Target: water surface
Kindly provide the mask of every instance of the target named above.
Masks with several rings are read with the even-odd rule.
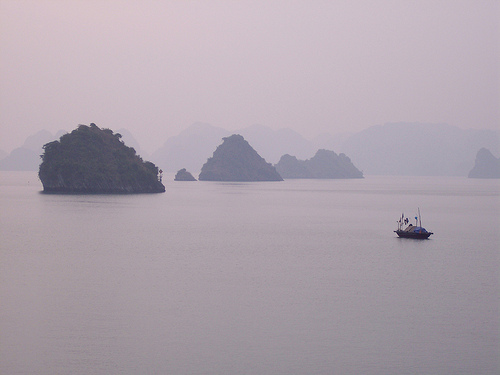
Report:
[[[166,194],[142,195],[40,195],[41,186],[34,173],[0,171],[0,334],[0,374],[404,374],[498,374],[499,302],[498,298],[500,185],[498,181],[432,177],[368,177],[361,180],[291,180],[268,183],[166,182]],[[401,211],[411,218],[420,206],[424,226],[435,233],[429,240],[419,241],[397,238],[393,231]]]

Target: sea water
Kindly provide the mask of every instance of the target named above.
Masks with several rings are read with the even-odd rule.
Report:
[[[174,182],[168,175],[165,194],[141,195],[41,195],[42,186],[34,172],[0,172],[0,374],[454,374],[497,374],[499,370],[499,277],[500,181],[451,177],[372,177],[356,180],[290,180],[268,183]],[[434,233],[429,240],[398,239],[394,231],[402,212],[413,221],[419,207],[423,226]]]

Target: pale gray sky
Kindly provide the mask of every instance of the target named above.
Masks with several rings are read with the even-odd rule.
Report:
[[[289,127],[309,138],[323,132],[332,133],[358,131],[376,124],[399,121],[440,122],[467,128],[498,128],[500,115],[499,72],[499,1],[471,0],[406,0],[250,1],[47,0],[0,0],[0,149],[7,151],[22,144],[26,137],[42,129],[53,131],[76,128],[77,124],[94,122],[99,126],[113,129],[126,128],[134,134],[145,150],[151,152],[195,121],[202,121],[231,130],[258,123],[275,129]]]

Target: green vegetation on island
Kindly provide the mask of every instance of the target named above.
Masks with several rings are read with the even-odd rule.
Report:
[[[44,152],[41,156],[42,162],[39,168],[39,177],[43,185],[44,192],[51,193],[157,193],[164,192],[165,188],[159,177],[158,167],[149,161],[143,161],[133,148],[127,146],[120,140],[121,135],[109,129],[102,129],[93,124],[89,126],[81,125],[70,133],[64,135],[58,140],[43,145]]]

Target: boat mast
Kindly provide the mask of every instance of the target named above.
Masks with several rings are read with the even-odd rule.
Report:
[[[418,207],[418,216],[420,224],[419,226],[422,227],[421,220],[420,210]]]

